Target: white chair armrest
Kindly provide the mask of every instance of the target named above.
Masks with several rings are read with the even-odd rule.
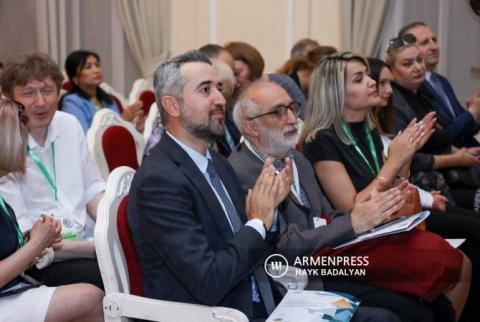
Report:
[[[145,319],[155,321],[165,321],[188,322],[194,321],[203,322],[216,322],[220,321],[231,322],[248,322],[248,318],[241,312],[234,309],[222,307],[212,307],[194,304],[165,301],[158,300],[122,293],[110,293],[105,296],[103,301],[105,322],[120,321],[122,317]]]

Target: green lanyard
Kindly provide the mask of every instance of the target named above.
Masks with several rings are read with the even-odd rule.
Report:
[[[350,130],[349,126],[343,121],[342,127],[346,134],[348,138],[351,142],[357,152],[363,159],[374,176],[376,176],[380,170],[380,167],[378,157],[376,151],[371,134],[370,130],[366,122],[364,123],[364,127],[368,141],[370,152],[375,164],[376,172],[374,170],[369,161],[366,157],[363,152],[358,145]]]
[[[53,179],[41,161],[36,153],[29,147],[27,147],[27,150],[28,154],[33,160],[43,175],[46,180],[48,184],[52,189],[54,193],[54,194],[55,201],[58,201],[57,192],[56,176],[55,159],[55,146],[53,141],[51,144],[52,163],[53,173]]]
[[[17,222],[12,218],[10,213],[7,208],[5,203],[2,197],[0,195],[0,205],[4,211],[6,215],[14,227],[17,235],[17,239],[18,241],[19,247],[22,247],[24,244],[24,240],[23,235],[19,227]]]

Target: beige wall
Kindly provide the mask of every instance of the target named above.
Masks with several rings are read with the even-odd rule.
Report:
[[[172,56],[193,48],[197,48],[209,42],[214,42],[221,44],[230,41],[242,41],[249,42],[261,52],[266,62],[266,72],[273,71],[285,62],[292,44],[297,40],[306,37],[314,38],[322,44],[342,48],[341,2],[336,0],[241,0],[174,0],[172,4],[171,48]],[[216,13],[211,17],[212,12]]]

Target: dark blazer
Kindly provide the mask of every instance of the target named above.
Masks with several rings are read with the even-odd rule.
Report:
[[[130,189],[128,208],[128,220],[144,275],[145,296],[165,300],[223,306],[239,309],[250,318],[252,317],[252,292],[250,274],[266,257],[267,247],[265,242],[257,231],[245,225],[234,235],[230,227],[225,214],[213,191],[204,176],[189,156],[170,136],[165,134],[136,172]],[[210,151],[216,169],[242,221],[246,220],[244,209],[244,195],[232,168],[226,160],[217,153]]]
[[[437,124],[434,133],[428,141],[414,156],[411,165],[412,172],[425,171],[432,171],[434,162],[434,155],[439,154],[446,154],[451,152],[451,146],[453,142],[453,131],[448,120],[439,112],[431,96],[427,93],[423,87],[419,88],[416,94],[394,82],[393,81],[392,86],[393,91],[392,100],[395,110],[395,121],[396,131],[404,130],[413,118],[417,117],[417,121],[421,120],[425,115],[431,111],[437,111]]]
[[[296,256],[310,256],[320,249],[327,246],[333,246],[342,242],[356,237],[351,224],[351,216],[334,210],[321,190],[312,167],[308,160],[299,152],[294,151],[294,159],[298,172],[300,182],[311,204],[311,209],[303,206],[297,199],[293,193],[289,194],[279,207],[278,227],[279,231],[276,243],[276,251],[284,255],[292,264]],[[245,191],[254,186],[256,180],[260,173],[264,163],[248,149],[243,142],[230,156],[229,160],[236,172]],[[323,213],[331,216],[333,220],[329,225],[314,229],[314,217],[320,217]]]
[[[472,115],[460,104],[450,83],[444,76],[436,73],[431,73],[439,79],[447,97],[451,104],[454,114],[452,114],[445,102],[428,81],[425,81],[422,87],[433,99],[438,110],[443,116],[449,120],[454,134],[454,145],[458,147],[471,147],[480,145],[478,141],[473,136],[480,130],[480,126],[475,121]]]

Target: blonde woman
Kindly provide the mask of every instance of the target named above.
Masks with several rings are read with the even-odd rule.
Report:
[[[95,286],[88,284],[75,284],[56,287],[41,286],[24,273],[37,258],[42,256],[42,252],[53,244],[62,240],[60,223],[48,216],[44,215],[36,222],[28,233],[28,237],[23,235],[19,227],[13,210],[3,199],[0,194],[0,321],[103,321],[102,304],[103,292]],[[23,106],[10,100],[0,99],[0,152],[0,177],[12,172],[24,173],[26,160],[26,143],[27,133],[23,124],[26,120]]]
[[[373,127],[369,114],[372,108],[381,104],[375,81],[369,77],[368,63],[364,57],[350,52],[344,52],[325,57],[313,71],[307,108],[304,136],[304,152],[313,165],[317,176],[334,208],[350,211],[356,201],[375,197],[378,192],[395,184],[398,176],[408,177],[409,164],[414,154],[425,142],[431,134],[435,119],[434,114],[430,113],[418,124],[414,118],[402,133],[394,138],[390,146],[388,160],[382,160],[382,143],[380,137]],[[470,261],[460,252],[451,248],[440,236],[416,229],[410,232],[389,237],[362,244],[353,250],[339,250],[336,254],[347,254],[356,253],[370,256],[371,263],[367,280],[373,284],[412,294],[431,303],[444,293],[451,302],[458,320],[463,309],[468,293],[471,271]],[[381,276],[390,276],[387,280]],[[436,273],[431,272],[433,266]],[[382,272],[376,275],[377,270]],[[397,276],[403,277],[400,281]],[[410,276],[411,280],[405,279]]]

